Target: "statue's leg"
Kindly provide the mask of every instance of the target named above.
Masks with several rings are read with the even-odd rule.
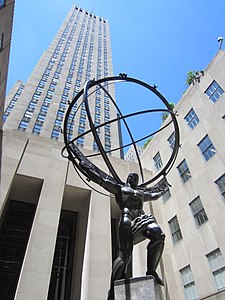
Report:
[[[114,281],[117,280],[121,279],[126,278],[127,267],[129,263],[131,256],[133,248],[133,244],[131,226],[131,219],[129,215],[125,209],[122,213],[119,225],[119,257],[114,261],[112,269],[111,280],[111,284],[110,289],[108,295],[108,300],[114,299]]]
[[[153,275],[158,283],[161,285],[164,285],[163,281],[159,277],[156,271],[156,269],[158,265],[163,251],[164,245],[165,236],[162,231],[161,229],[155,221],[154,223],[148,224],[147,228],[146,237],[151,240],[150,241],[147,247],[147,271],[146,275]]]

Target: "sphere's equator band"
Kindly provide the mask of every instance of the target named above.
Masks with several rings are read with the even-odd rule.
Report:
[[[163,130],[167,127],[172,123],[172,120],[170,120],[167,124],[156,131],[143,137],[139,139],[134,141],[136,143],[138,143],[142,141],[146,140],[146,139],[151,137]],[[127,144],[126,144],[120,147],[114,148],[110,150],[106,151],[106,153],[108,152],[112,152],[117,151],[121,149],[125,148],[132,145],[133,144],[132,142]],[[95,154],[91,154],[86,156],[87,158],[102,155],[99,153],[93,153]],[[96,126],[96,129],[101,126],[102,126],[101,124],[100,126]],[[164,110],[164,112],[169,112],[168,110]],[[83,135],[82,133],[79,137],[82,135]],[[126,117],[125,115],[124,117]],[[64,148],[65,150],[65,147]]]
[[[108,124],[110,124],[118,120],[120,120],[123,118],[127,118],[135,116],[141,114],[157,112],[167,112],[172,114],[176,114],[175,113],[166,109],[149,109],[151,110],[146,110],[138,112],[131,113],[123,116],[118,117],[99,125],[95,126],[95,130],[96,129],[100,128]],[[167,127],[172,123],[172,121],[171,119],[168,123],[156,131],[150,134],[139,139],[134,141],[136,143],[137,143],[146,139],[147,138],[152,136],[163,130]],[[74,138],[68,142],[68,144],[74,142],[81,137],[82,137],[92,132],[92,130],[90,129],[85,132],[78,135]],[[128,146],[132,145],[132,142],[111,150],[109,151],[112,152]],[[94,153],[96,154],[87,155],[86,157],[98,156],[102,154],[100,153]],[[63,152],[66,148],[66,144],[63,149]]]
[[[134,78],[115,76],[113,77],[104,78],[97,80],[91,80],[87,82],[84,87],[74,98],[69,105],[65,118],[63,134],[64,134],[64,139],[65,145],[62,151],[62,155],[72,161],[75,168],[81,172],[86,177],[91,180],[90,176],[80,167],[78,162],[83,161],[93,166],[101,176],[110,178],[118,183],[123,183],[123,182],[118,175],[110,161],[107,153],[119,150],[131,145],[133,145],[136,154],[142,181],[139,187],[143,188],[159,179],[159,178],[168,174],[172,167],[177,156],[180,143],[179,129],[176,117],[176,113],[172,112],[170,105],[164,97],[157,91],[156,86],[151,86],[146,83]],[[150,179],[145,182],[141,163],[137,150],[136,143],[137,143],[150,137],[161,131],[171,124],[173,123],[175,138],[173,150],[167,162],[160,172]],[[148,89],[160,99],[165,105],[166,109],[151,109],[123,115],[112,96],[110,94],[104,87],[117,82],[130,82],[138,84]],[[148,135],[137,140],[134,139],[125,118],[132,117],[141,114],[149,113],[151,112],[166,112],[170,115],[171,119],[163,126],[158,130]],[[88,102],[88,98],[98,89],[102,89],[107,96],[108,96],[118,112],[118,117],[103,123],[95,126],[93,122]],[[121,120],[122,120],[125,126],[131,141],[130,143],[106,151],[103,146],[97,133],[95,130],[109,124]],[[68,130],[70,130],[69,118],[71,123],[71,113],[73,121],[80,106],[84,103],[90,127],[90,129],[85,132],[78,135],[72,139],[68,138],[70,137]],[[84,156],[75,144],[74,144],[78,138],[82,137],[88,133],[92,133],[95,141],[99,149],[100,153],[97,153]],[[91,163],[88,158],[101,155],[108,169],[111,176],[110,176]],[[83,99],[74,113],[72,109],[75,104],[83,95]],[[92,87],[96,87],[94,91],[88,92]],[[63,155],[66,148],[68,156]]]

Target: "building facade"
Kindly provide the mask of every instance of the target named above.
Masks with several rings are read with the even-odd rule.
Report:
[[[133,162],[137,162],[137,157],[136,152],[133,145],[132,146],[131,145],[125,154],[124,157],[125,160]],[[136,149],[139,156],[140,156],[143,151],[143,147],[139,145],[136,145],[136,148],[138,149]]]
[[[174,109],[177,113],[181,137],[181,143],[178,157],[173,168],[167,176],[168,182],[172,185],[163,196],[161,202],[154,202],[154,212],[166,235],[166,243],[163,258],[163,263],[166,282],[166,291],[167,299],[186,299],[190,300],[197,299],[225,299],[225,293],[225,194],[225,95],[225,51],[220,50],[208,66],[188,88]],[[175,138],[173,128],[169,126],[152,139],[142,156],[142,161],[147,168],[153,171],[155,176],[165,165],[173,149]],[[165,122],[169,122],[169,118]]]

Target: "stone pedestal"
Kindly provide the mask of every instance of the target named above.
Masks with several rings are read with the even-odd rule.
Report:
[[[154,278],[151,276],[143,276],[145,277],[140,277],[128,279],[120,280],[114,282],[115,300],[163,300],[162,289],[161,291],[161,286],[155,283]]]

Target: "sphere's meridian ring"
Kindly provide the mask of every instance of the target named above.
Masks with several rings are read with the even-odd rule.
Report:
[[[85,105],[87,115],[89,122],[89,124],[95,140],[97,144],[103,158],[111,174],[117,182],[122,184],[122,182],[121,180],[115,171],[103,147],[99,137],[96,131],[95,126],[92,119],[88,102],[88,89],[90,88],[92,81],[93,80],[90,80],[85,83],[84,88],[83,98]]]
[[[99,85],[108,96],[111,100],[119,113],[125,126],[127,130],[133,145],[138,162],[140,172],[141,176],[142,183],[144,183],[144,177],[143,173],[142,166],[139,155],[138,154],[136,143],[133,138],[133,136],[127,123],[125,118],[122,113],[120,109],[113,98],[112,97],[105,88],[101,85]],[[122,148],[121,146],[120,149]]]
[[[126,82],[132,82],[140,85],[148,89],[154,93],[164,104],[167,108],[169,112],[174,126],[175,136],[175,143],[174,148],[168,161],[163,169],[151,179],[138,186],[140,187],[144,187],[152,183],[158,179],[162,176],[166,176],[174,163],[177,156],[180,142],[179,127],[175,115],[171,110],[170,106],[166,99],[157,91],[156,87],[151,86],[146,83],[134,78],[128,77],[124,77],[114,76],[100,79],[96,81],[92,81],[89,86],[89,88],[94,87],[92,86],[98,85],[104,82],[108,82],[112,81],[119,82],[121,81]],[[65,117],[64,128],[64,137],[65,147],[68,152],[68,158],[74,161],[73,155],[75,151],[71,151],[71,143],[74,143],[68,140],[67,131],[68,118],[74,104],[82,95],[85,92],[83,88],[76,96],[72,101],[68,109]],[[86,176],[85,172],[82,172],[82,170],[79,166],[77,162],[76,163],[77,168]],[[83,154],[83,156],[87,161],[87,159]],[[94,125],[92,121],[93,127]]]

